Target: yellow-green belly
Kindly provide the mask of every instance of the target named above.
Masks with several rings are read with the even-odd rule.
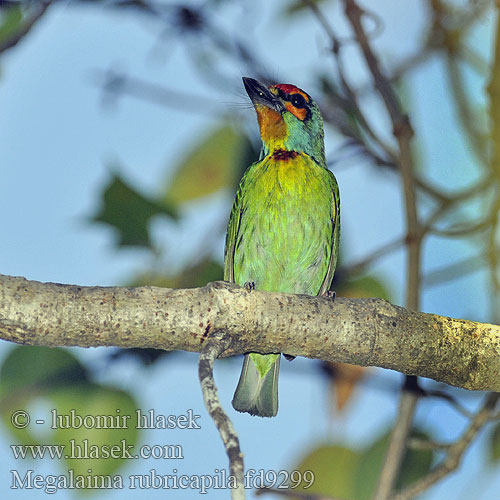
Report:
[[[255,282],[256,289],[316,295],[319,291],[327,272],[332,248],[332,237],[335,206],[328,172],[305,155],[299,155],[294,158],[277,161],[269,157],[251,166],[244,180],[241,195],[242,212],[234,252],[234,278],[236,283]]]

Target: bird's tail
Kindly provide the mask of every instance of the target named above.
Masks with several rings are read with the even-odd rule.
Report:
[[[280,354],[273,354],[263,355],[255,353],[245,355],[243,367],[238,384],[232,402],[234,409],[241,412],[248,412],[249,414],[264,417],[271,417],[276,416],[278,409],[278,379],[280,360]]]

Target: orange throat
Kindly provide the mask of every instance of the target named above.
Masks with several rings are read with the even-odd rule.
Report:
[[[265,144],[269,145],[283,142],[286,138],[288,134],[287,131],[287,127],[280,113],[262,105],[255,105],[262,140]]]

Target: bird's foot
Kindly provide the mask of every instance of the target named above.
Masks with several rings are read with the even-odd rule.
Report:
[[[255,290],[255,282],[251,281],[249,282],[245,282],[244,284],[244,288],[249,291]]]
[[[334,301],[336,297],[336,293],[337,292],[328,290],[321,295],[324,297],[332,299],[332,301]]]
[[[286,360],[288,361],[292,361],[297,357],[292,355],[287,354],[283,354]]]

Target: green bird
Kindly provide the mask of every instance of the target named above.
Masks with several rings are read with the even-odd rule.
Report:
[[[227,231],[225,249],[224,280],[252,289],[313,295],[327,294],[335,271],[339,246],[340,224],[340,205],[338,184],[333,174],[328,170],[325,157],[323,123],[319,108],[309,95],[294,85],[278,84],[267,87],[254,79],[244,77],[243,83],[256,111],[262,142],[261,158],[247,169],[241,181],[231,213]],[[242,371],[232,404],[236,410],[263,417],[276,416],[278,409],[278,379],[280,354],[248,353],[245,357]]]

